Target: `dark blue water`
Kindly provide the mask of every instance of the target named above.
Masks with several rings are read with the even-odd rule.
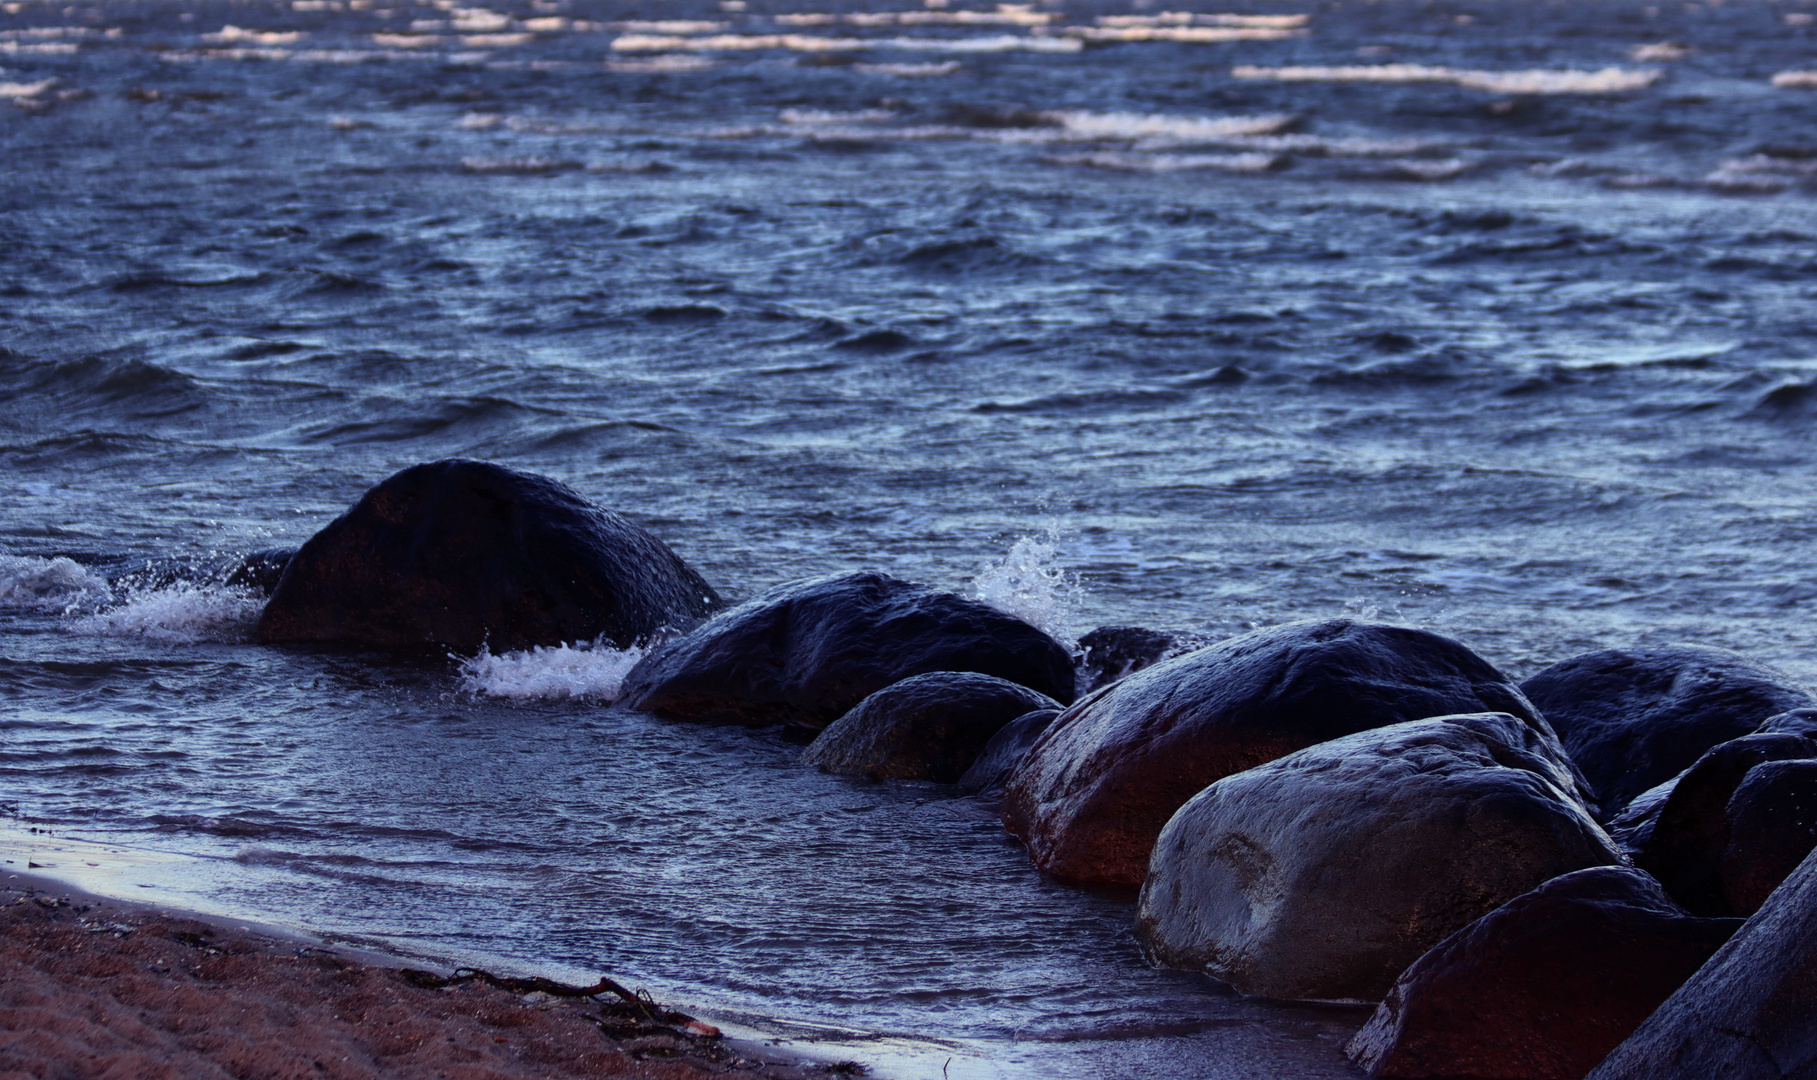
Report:
[[[1241,1001],[1203,977],[1147,969],[1132,942],[1130,901],[1044,882],[982,804],[933,785],[868,785],[812,773],[773,735],[669,725],[606,705],[625,658],[579,649],[467,665],[255,648],[242,641],[259,602],[205,581],[223,559],[301,540],[394,469],[458,453],[552,474],[650,527],[735,599],[797,576],[865,567],[987,596],[1065,636],[1111,622],[1220,631],[1345,612],[1425,625],[1460,638],[1518,676],[1588,648],[1682,641],[1726,645],[1812,680],[1817,256],[1817,27],[1798,4],[1323,3],[1164,7],[1077,2],[1006,7],[544,2],[481,9],[362,1],[0,4],[0,806],[21,826],[5,843],[97,888],[255,916],[444,957],[578,977],[601,969],[767,1031],[823,1042],[895,1075],[1012,1076],[1350,1076],[1337,1050],[1361,1015]]]

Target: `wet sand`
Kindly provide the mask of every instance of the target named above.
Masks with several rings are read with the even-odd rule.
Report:
[[[719,1038],[713,1028],[658,1006],[506,988],[476,980],[456,982],[357,953],[314,945],[282,934],[59,889],[54,883],[20,876],[0,883],[0,1080],[206,1080],[210,1078],[445,1078],[449,1080],[514,1080],[606,1076],[656,1080],[692,1080],[699,1077],[799,1080],[856,1073],[855,1066],[785,1061]]]

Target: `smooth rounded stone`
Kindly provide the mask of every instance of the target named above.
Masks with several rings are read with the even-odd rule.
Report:
[[[804,761],[830,773],[885,779],[910,779],[949,783],[959,780],[994,736],[1017,717],[1037,711],[1058,712],[1059,702],[1026,687],[992,676],[968,672],[932,672],[905,679],[872,694],[819,734],[804,754]]]
[[[1730,832],[1721,867],[1724,897],[1730,910],[1744,917],[1757,911],[1771,894],[1817,845],[1817,760],[1805,759],[1764,763],[1750,770],[1736,789],[1726,809]]]
[[[1587,1076],[1586,1080],[1810,1080],[1817,1077],[1817,935],[1817,855],[1809,855],[1721,949]]]
[[[870,570],[789,583],[719,615],[649,654],[626,675],[623,701],[631,707],[673,719],[761,725],[788,724],[823,730],[873,693],[912,676],[939,671],[965,671],[991,675],[1028,687],[1064,704],[1073,700],[1073,666],[1068,651],[1040,630],[984,604]]]
[[[289,561],[253,634],[259,643],[316,643],[346,647],[435,647],[470,652],[486,647],[498,652],[602,639],[621,649],[697,620],[721,605],[716,592],[674,552],[647,531],[552,479],[482,462],[454,459],[409,467],[370,489],[350,510],[309,539]]]
[[[1757,730],[1756,734],[1782,733],[1802,735],[1817,738],[1817,708],[1792,710],[1764,721]]]
[[[1060,713],[1059,709],[1045,709],[1031,712],[1015,719],[998,731],[983,748],[974,762],[959,779],[958,786],[967,793],[984,793],[997,790],[1006,782],[1024,756]]]
[[[1657,877],[1671,896],[1693,913],[1710,916],[1745,914],[1732,908],[1725,894],[1723,867],[1731,846],[1730,801],[1751,771],[1765,763],[1817,757],[1817,740],[1794,734],[1772,733],[1746,735],[1712,748],[1679,778],[1662,804],[1650,833],[1634,854],[1635,864]]]
[[[1436,943],[1500,905],[1565,872],[1621,862],[1623,857],[1568,786],[1571,774],[1554,741],[1518,717],[1490,713],[1411,721],[1322,743],[1215,782],[1180,809],[1160,835],[1141,896],[1136,931],[1151,959],[1163,966],[1207,971],[1245,994],[1282,999],[1378,1001],[1406,967]]]
[[[1081,692],[1088,693],[1118,681],[1157,662],[1212,644],[1214,639],[1184,631],[1158,631],[1140,627],[1106,626],[1089,631],[1078,640],[1081,653],[1078,668]]]
[[[1628,867],[1606,865],[1561,875],[1510,901],[1442,941],[1410,966],[1347,1048],[1348,1056],[1372,1076],[1408,1080],[1442,1077],[1454,1080],[1578,1080],[1626,1038],[1736,931],[1742,920],[1695,918],[1671,901],[1651,876]]]
[[[1523,692],[1546,717],[1590,783],[1607,815],[1615,816],[1637,795],[1687,769],[1710,747],[1753,732],[1763,721],[1788,710],[1817,705],[1817,699],[1785,674],[1728,650],[1685,646],[1635,650],[1605,650],[1572,658],[1550,666],[1520,684]]]
[[[1649,789],[1633,799],[1622,811],[1608,822],[1606,828],[1621,848],[1631,856],[1645,847],[1657,823],[1657,819],[1679,778],[1674,778]]]
[[[1488,710],[1514,713],[1540,728],[1546,726],[1515,686],[1491,665],[1457,642],[1426,631],[1338,619],[1287,624],[1251,632],[1148,667],[1086,698],[1063,713],[1030,751],[1007,784],[1002,814],[1006,827],[1027,845],[1035,865],[1058,877],[1075,881],[1137,885],[1145,878],[1152,842],[1176,810],[1211,782],[1310,745],[1371,728],[1427,717]]]

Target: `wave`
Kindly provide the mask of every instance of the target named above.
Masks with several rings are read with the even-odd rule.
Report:
[[[537,700],[581,700],[605,702],[615,701],[621,693],[623,680],[648,650],[638,647],[620,650],[598,643],[565,645],[494,654],[487,652],[459,661],[459,677],[461,689],[475,695],[520,701]]]
[[[1660,77],[1660,71],[1605,68],[1595,71],[1572,70],[1525,70],[1500,72],[1411,64],[1299,66],[1265,67],[1244,64],[1231,70],[1236,79],[1294,82],[1449,83],[1462,87],[1504,94],[1533,95],[1580,94],[1598,95],[1630,92],[1652,86]]]
[[[761,51],[777,50],[815,53],[880,49],[884,50],[979,54],[1023,51],[1042,53],[1067,53],[1080,51],[1083,42],[1075,38],[1010,35],[952,38],[884,38],[828,37],[799,34],[720,34],[704,36],[626,34],[614,40],[610,49],[619,52],[650,52],[661,53]]]

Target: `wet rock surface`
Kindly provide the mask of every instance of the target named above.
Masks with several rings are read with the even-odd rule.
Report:
[[[1184,631],[1161,631],[1131,626],[1104,626],[1093,630],[1080,637],[1079,682],[1082,692],[1090,692],[1119,681],[1162,660],[1168,659],[1213,643],[1213,638]]]
[[[1777,670],[1727,650],[1682,646],[1637,650],[1602,650],[1558,662],[1521,683],[1521,688],[1546,717],[1591,784],[1606,814],[1616,815],[1637,795],[1687,769],[1711,746],[1752,733],[1764,721],[1786,711],[1817,705],[1811,693]]]
[[[1025,757],[1005,788],[1005,826],[1028,845],[1034,864],[1063,879],[1135,885],[1144,880],[1154,839],[1176,810],[1211,782],[1320,742],[1372,728],[1427,717],[1488,710],[1512,713],[1541,728],[1545,726],[1517,688],[1492,666],[1456,641],[1426,631],[1339,619],[1288,624],[1253,632],[1154,665],[1098,692],[1064,712]]]
[[[715,590],[659,539],[612,511],[597,507],[558,481],[483,462],[452,459],[407,468],[370,489],[353,508],[317,533],[291,557],[253,634],[257,642],[388,648],[433,647],[472,653],[484,646],[497,652],[600,639],[625,648],[673,626],[690,624],[721,605]]]
[[[872,694],[823,731],[808,748],[803,761],[829,772],[882,779],[913,779],[947,783],[959,780],[995,735],[1015,718],[1037,711],[1057,714],[1059,704],[1045,695],[1007,680],[970,672],[933,672],[908,678]]]
[[[999,791],[1041,735],[1061,713],[1059,709],[1044,709],[1028,713],[1015,719],[998,731],[984,747],[973,764],[958,781],[961,790],[971,793],[989,793]]]
[[[1635,852],[1635,863],[1658,878],[1673,898],[1695,913],[1712,916],[1749,915],[1754,908],[1738,909],[1729,902],[1726,865],[1751,883],[1741,889],[1757,903],[1764,898],[1763,878],[1776,863],[1781,878],[1804,857],[1801,851],[1786,864],[1785,848],[1811,836],[1811,822],[1774,814],[1770,808],[1789,797],[1796,806],[1800,779],[1810,782],[1810,770],[1794,770],[1783,778],[1791,783],[1763,784],[1753,788],[1759,797],[1744,801],[1748,812],[1747,828],[1736,836],[1733,801],[1756,770],[1772,763],[1817,758],[1817,740],[1791,733],[1751,734],[1713,747],[1679,778],[1662,803],[1651,830]]]
[[[875,692],[915,675],[945,671],[978,672],[1022,685],[1064,704],[1073,699],[1073,666],[1068,652],[1040,630],[981,603],[874,572],[866,571],[790,583],[723,613],[650,654],[630,672],[623,685],[627,705],[669,718],[755,725],[788,724],[822,730]]]
[[[1591,1073],[1586,1080],[1806,1080],[1817,1075],[1817,1023],[1813,1023],[1812,1003],[1817,1000],[1817,855],[1808,856],[1717,954],[1698,970]]]
[[[1181,808],[1158,839],[1138,912],[1137,935],[1152,958],[1164,966],[1204,970],[1246,994],[1289,999],[1378,1001],[1410,963],[1440,940],[1505,902],[1564,872],[1621,862],[1622,856],[1568,788],[1572,774],[1553,740],[1519,718],[1502,714],[1476,714],[1403,723],[1323,743],[1218,781]]]
[[[1395,1078],[1447,1077],[1466,1080],[1578,1080],[1624,1040],[1734,933],[1741,920],[1695,918],[1674,903],[1651,876],[1629,867],[1607,866],[1565,873],[1510,901],[1436,945],[1402,974],[1377,1012],[1349,1044],[1348,1054],[1373,1077]]]

